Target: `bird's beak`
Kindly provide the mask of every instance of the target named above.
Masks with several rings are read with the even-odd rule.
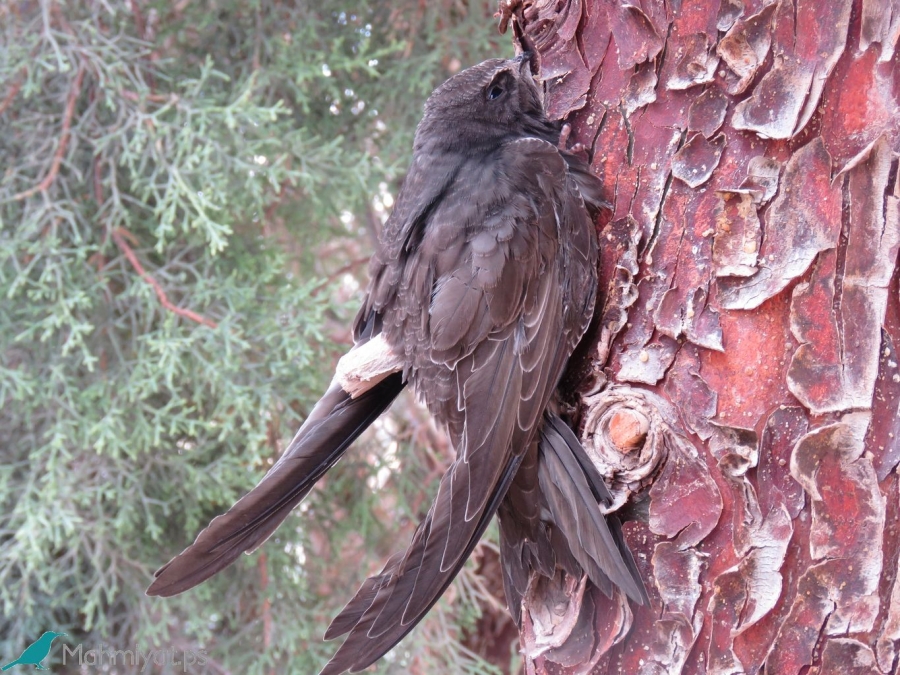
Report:
[[[539,66],[538,55],[533,51],[529,50],[524,52],[514,59],[514,63],[518,65],[518,77],[519,81],[528,83],[533,87],[537,94],[541,106],[543,107],[544,103],[544,88],[537,78]]]
[[[513,60],[519,67],[519,72],[520,76],[524,76],[527,73],[530,77],[532,74],[533,52],[529,51],[525,51]]]

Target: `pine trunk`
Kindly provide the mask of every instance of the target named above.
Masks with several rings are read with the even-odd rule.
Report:
[[[551,115],[570,122],[569,144],[581,143],[607,186],[612,212],[600,224],[603,310],[593,335],[583,387],[582,437],[612,480],[615,496],[636,518],[624,527],[652,601],[638,608],[569,580],[531,593],[522,638],[529,672],[544,673],[897,673],[900,635],[900,498],[896,468],[900,461],[898,249],[900,192],[898,115],[900,6],[896,0],[814,0],[619,3],[612,0],[527,1],[501,8],[521,48],[538,52]]]

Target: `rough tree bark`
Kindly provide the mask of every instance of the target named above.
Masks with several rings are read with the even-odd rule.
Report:
[[[622,597],[606,598],[570,578],[532,589],[522,637],[530,673],[758,673],[896,673],[900,648],[900,497],[896,467],[900,461],[898,252],[900,195],[898,114],[900,7],[898,0],[687,0],[668,3],[650,0],[514,0],[500,9],[521,47],[538,51],[550,113],[571,123],[570,142],[582,142],[607,186],[614,213],[598,226],[603,249],[601,291],[607,301],[593,337],[592,373],[582,384],[582,437],[611,480],[619,504],[645,515],[625,528],[651,596],[651,607],[633,608]]]

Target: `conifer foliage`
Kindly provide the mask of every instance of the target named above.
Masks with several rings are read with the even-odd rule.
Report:
[[[190,672],[228,673],[314,672],[334,649],[320,640],[328,621],[363,577],[400,544],[430,500],[420,495],[425,479],[446,459],[412,406],[368,437],[261,550],[195,591],[169,601],[143,596],[154,569],[192,540],[199,528],[257,482],[322,390],[345,343],[367,257],[406,164],[422,101],[436,84],[466,64],[512,53],[509,41],[495,33],[492,2],[272,1],[25,0],[0,6],[0,606],[0,654],[15,654],[46,630],[65,632],[68,647],[205,651],[205,663]],[[463,627],[473,625],[485,584],[471,570],[380,672],[496,672],[462,645]]]

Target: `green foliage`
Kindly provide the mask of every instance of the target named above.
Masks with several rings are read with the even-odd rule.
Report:
[[[13,656],[45,630],[66,631],[68,646],[207,650],[209,662],[191,672],[314,672],[335,648],[320,641],[324,628],[354,587],[405,541],[427,505],[420,486],[441,459],[422,455],[422,444],[398,441],[412,423],[402,418],[387,421],[342,464],[263,549],[196,590],[169,601],[142,595],[153,572],[262,475],[328,380],[354,310],[353,273],[360,273],[383,215],[379,200],[402,176],[422,102],[434,85],[461,66],[511,50],[495,31],[490,1],[473,4],[326,0],[311,4],[214,0],[179,2],[29,0],[0,6],[0,361],[0,656]],[[467,578],[453,603],[446,602],[379,668],[379,672],[495,672],[460,645],[460,623],[472,626],[478,612],[478,584]]]

